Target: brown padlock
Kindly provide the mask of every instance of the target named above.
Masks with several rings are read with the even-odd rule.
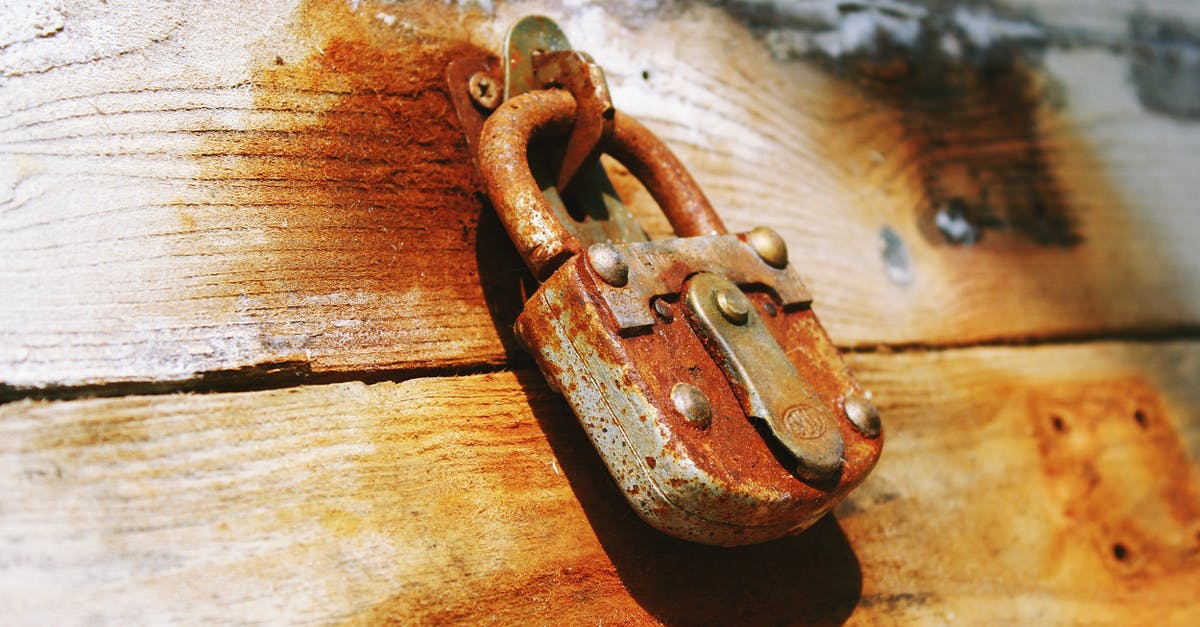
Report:
[[[564,86],[531,84],[531,91],[515,93],[488,116],[473,147],[490,198],[522,257],[542,283],[517,320],[516,330],[551,385],[565,396],[626,498],[644,520],[666,533],[701,543],[730,546],[764,541],[806,529],[864,479],[879,458],[883,439],[878,413],[852,377],[810,308],[811,298],[788,259],[784,240],[768,228],[728,235],[722,222],[677,158],[647,128],[603,103],[577,106],[577,98],[608,97],[592,80],[582,95]],[[602,224],[631,220],[618,201],[599,201],[580,220],[565,210],[552,185],[570,183],[571,173],[533,175],[527,155],[531,140],[570,134],[564,154],[609,153],[638,177],[661,207],[679,237],[652,242],[626,224]],[[573,146],[581,112],[611,111],[611,122],[603,133],[587,132],[596,145]],[[535,40],[565,46],[565,38],[546,18],[526,18],[513,29],[542,29]],[[557,55],[553,61],[578,65],[552,74],[597,71],[585,55]],[[586,159],[579,177],[603,177],[599,164]],[[450,73],[451,90],[468,88],[461,69]],[[480,109],[460,94],[455,99],[463,116],[463,103]]]

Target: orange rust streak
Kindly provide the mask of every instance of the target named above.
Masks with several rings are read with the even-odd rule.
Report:
[[[428,22],[429,32],[403,36],[343,7],[314,3],[301,9],[296,23],[309,30],[310,52],[298,60],[271,53],[253,75],[254,107],[260,114],[250,129],[208,138],[197,151],[203,178],[216,189],[216,205],[239,207],[237,211],[194,211],[187,216],[201,229],[230,228],[260,233],[267,241],[253,250],[221,257],[234,265],[221,289],[247,291],[264,302],[256,308],[265,333],[306,355],[315,370],[366,370],[447,365],[442,350],[411,350],[406,341],[459,346],[450,361],[477,362],[481,353],[495,362],[498,348],[512,349],[506,324],[491,325],[481,275],[521,275],[521,263],[494,224],[484,223],[485,237],[478,236],[484,206],[477,176],[442,81],[449,59],[484,52],[445,30],[452,8],[417,3],[388,10],[408,23]],[[349,323],[329,333],[311,302]],[[502,299],[491,308],[513,307]]]
[[[1173,575],[1196,574],[1200,563],[1200,479],[1177,434],[1166,420],[1167,413],[1155,389],[1141,380],[1131,379],[1050,387],[1033,393],[1031,406],[1044,470],[1074,531],[1081,531],[1095,553],[1092,561],[1101,563],[1113,579],[1123,583],[1126,589],[1168,580]]]

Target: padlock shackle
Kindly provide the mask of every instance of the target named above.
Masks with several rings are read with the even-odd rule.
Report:
[[[482,130],[477,161],[488,193],[500,218],[518,251],[539,280],[544,280],[569,257],[584,252],[584,245],[558,218],[536,182],[528,164],[528,147],[531,140],[539,136],[567,134],[572,127],[576,109],[575,98],[566,90],[551,89],[526,92],[505,102],[489,116]],[[632,172],[657,202],[678,236],[682,237],[723,234],[727,232],[723,223],[685,167],[663,142],[633,118],[618,111],[614,115],[613,132],[604,150]]]

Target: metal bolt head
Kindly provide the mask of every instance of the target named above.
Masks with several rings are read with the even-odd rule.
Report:
[[[697,428],[706,429],[711,425],[712,417],[712,408],[709,400],[699,388],[686,383],[678,382],[671,389],[671,399],[676,409],[685,419],[688,423]]]
[[[881,430],[881,418],[876,406],[864,397],[859,395],[852,395],[843,400],[843,407],[847,416],[854,427],[868,437],[877,437]]]
[[[788,265],[788,253],[786,243],[780,235],[771,228],[759,226],[751,230],[747,236],[749,244],[766,263],[774,267],[782,269]]]
[[[620,251],[611,245],[601,243],[593,245],[588,249],[588,261],[595,272],[607,283],[615,287],[621,287],[627,283],[629,269]]]
[[[473,101],[486,109],[491,110],[495,108],[499,104],[500,94],[498,83],[484,72],[477,72],[469,78],[468,85],[469,91]]]
[[[740,290],[736,289],[720,289],[715,295],[715,302],[722,315],[730,322],[740,325],[747,322],[751,305],[748,298]]]

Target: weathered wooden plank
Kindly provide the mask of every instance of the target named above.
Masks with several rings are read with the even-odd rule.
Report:
[[[1185,26],[1156,32],[1156,14],[1197,18],[1193,3],[1151,3],[1148,28],[1130,30],[1134,3],[1021,3],[1025,15],[985,6],[925,8],[898,2],[885,11],[864,3],[699,6],[501,2],[491,14],[434,3],[271,3],[249,9],[224,3],[184,2],[152,7],[113,0],[102,10],[68,0],[35,10],[16,9],[0,43],[0,242],[0,385],[31,387],[190,380],[210,374],[319,373],[330,375],[504,363],[520,266],[484,206],[440,82],[445,61],[480,44],[493,47],[514,16],[534,11],[551,14],[606,67],[619,106],[641,117],[676,149],[735,229],[766,222],[783,232],[835,341],[842,345],[967,343],[981,340],[1193,329],[1200,315],[1194,176],[1200,128],[1184,105],[1195,73],[1184,51],[1197,49]],[[624,175],[620,185],[644,211],[649,204]]]
[[[260,392],[47,402],[23,401],[0,406],[0,602],[7,623],[334,622],[670,623],[898,622],[1192,624],[1200,617],[1200,412],[1200,342],[1001,348],[850,356],[884,412],[889,439],[876,473],[830,517],[799,538],[734,550],[689,545],[660,535],[633,517],[562,402],[548,393],[536,372],[521,372],[374,384],[351,383]]]

